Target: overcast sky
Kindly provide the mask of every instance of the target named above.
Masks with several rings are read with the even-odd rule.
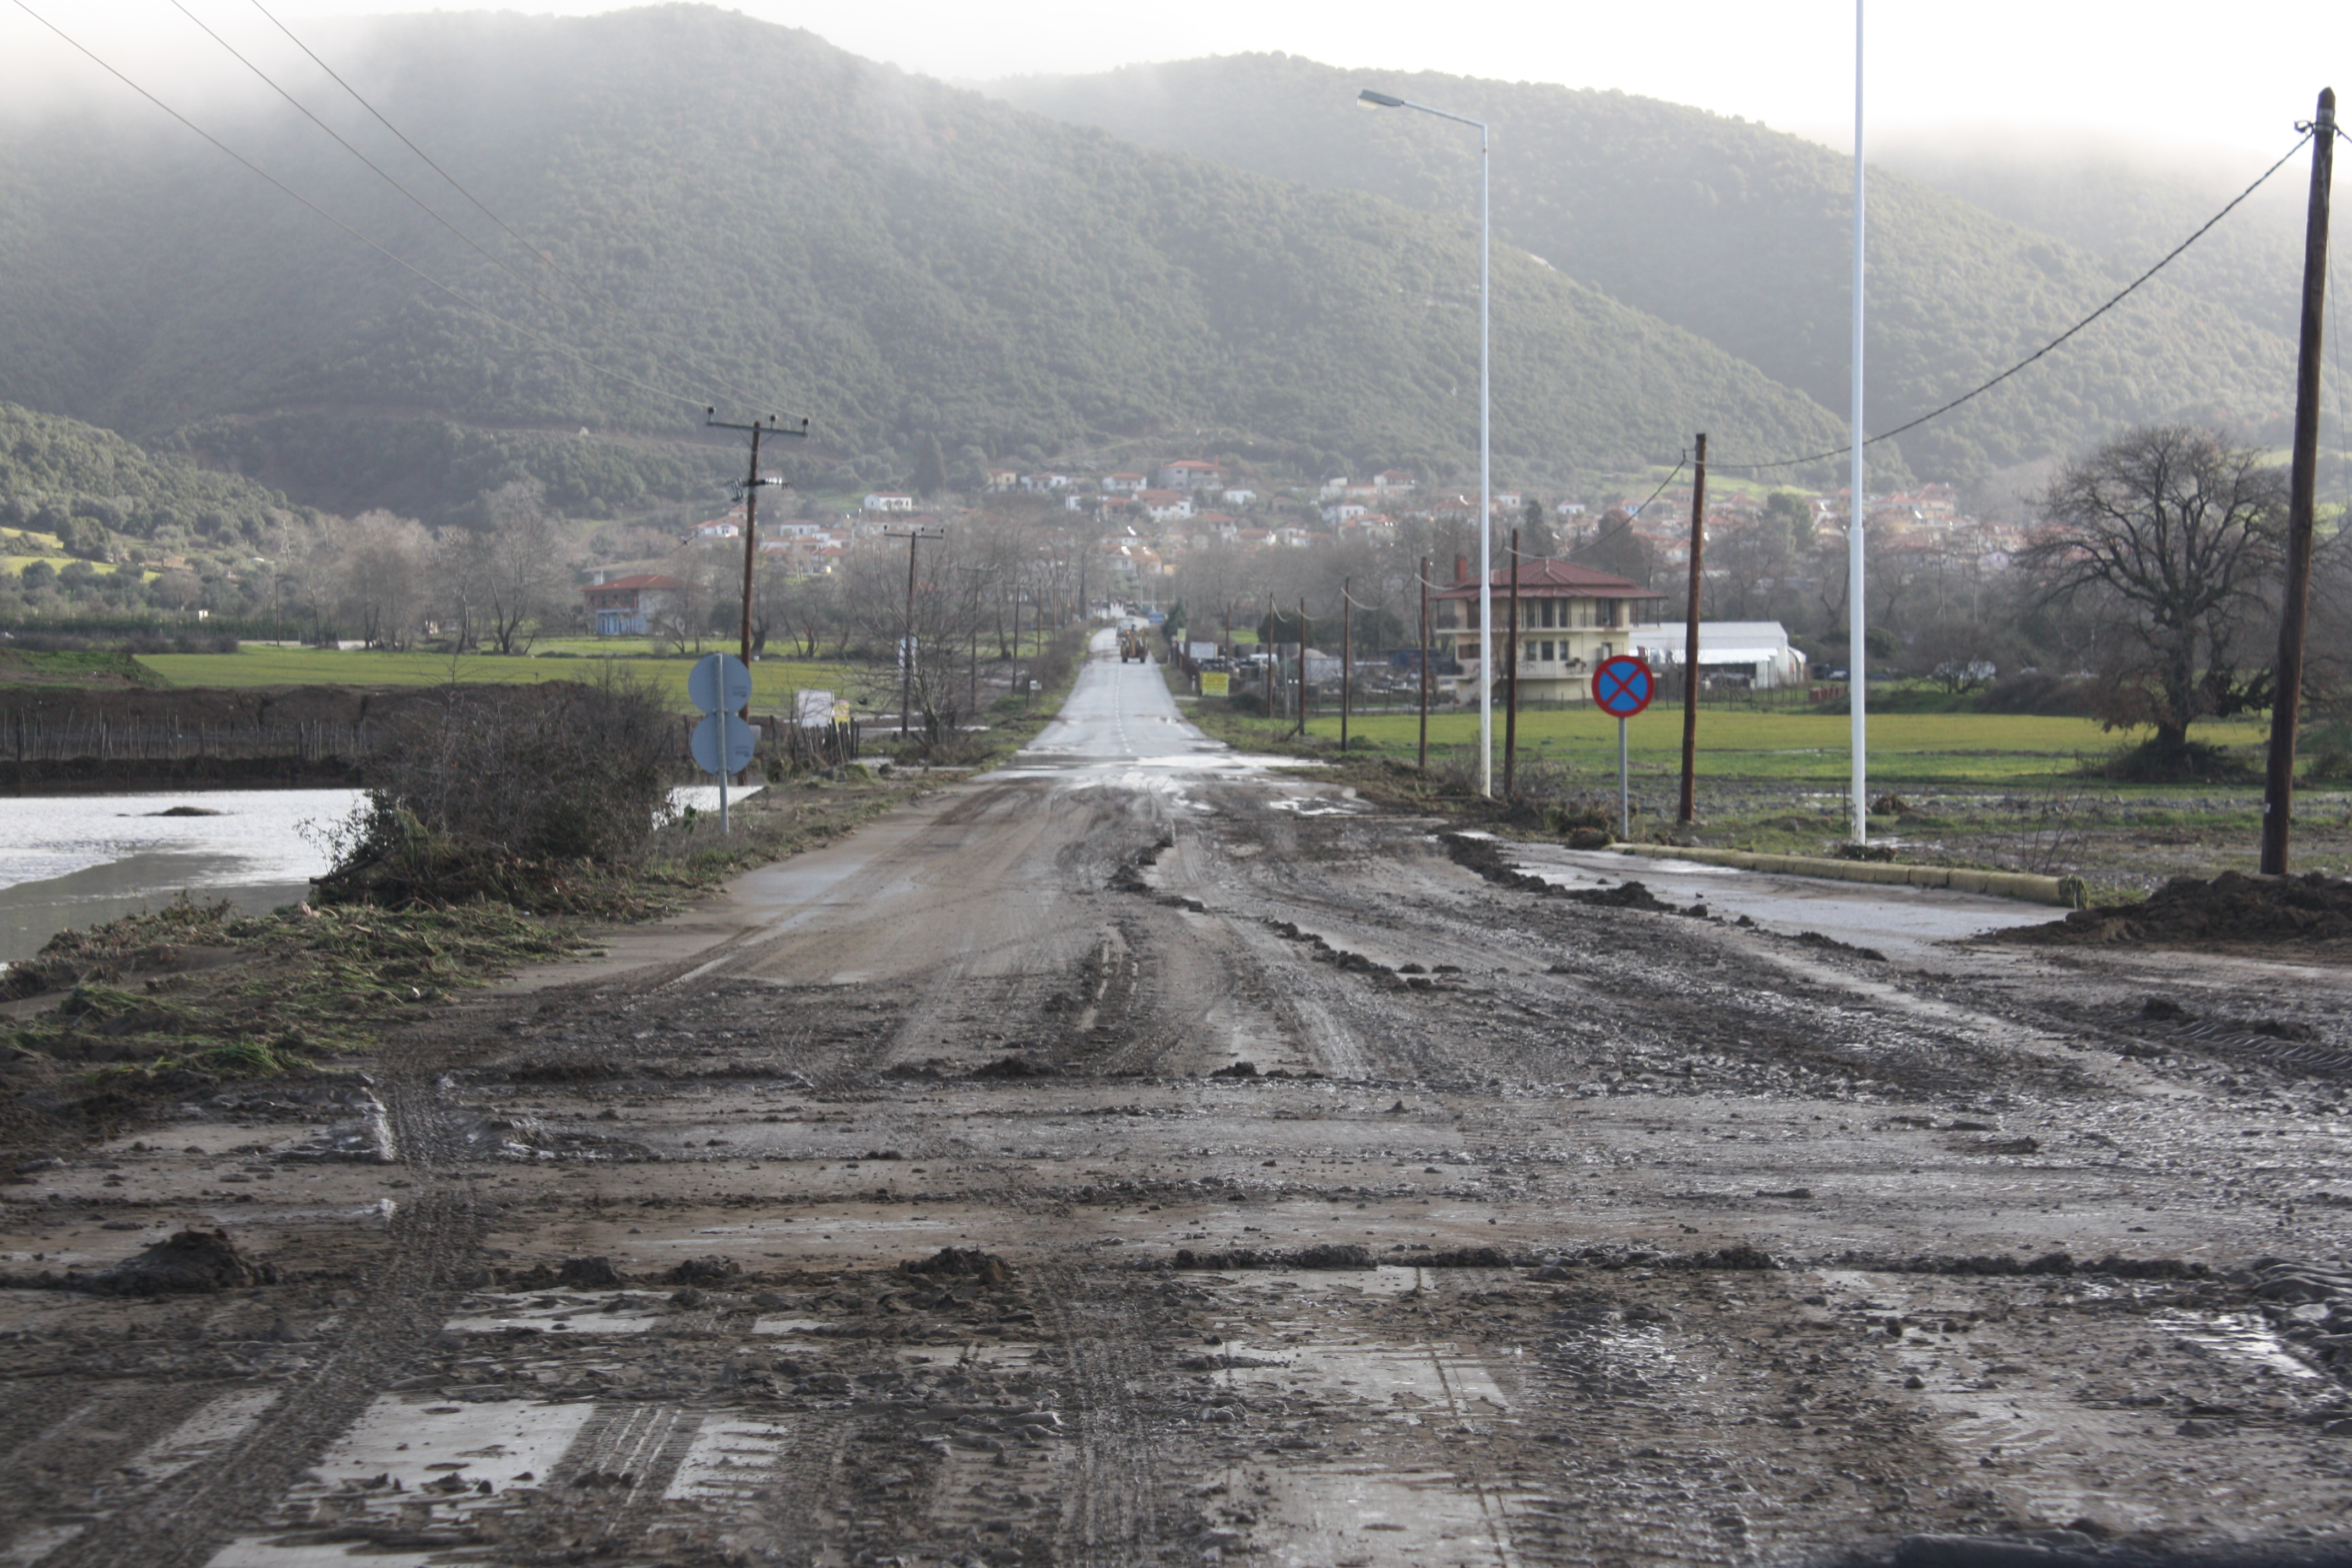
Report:
[[[1745,116],[1845,147],[1851,135],[1854,11],[1851,0],[1682,0],[1495,5],[1365,4],[1363,0],[1190,0],[1158,5],[1065,0],[978,5],[967,0],[745,0],[732,9],[814,31],[847,50],[929,75],[971,83],[1011,74],[1089,72],[1124,64],[1276,49],[1366,70],[1411,68],[1624,89]],[[2050,131],[2254,156],[2278,153],[2352,54],[2352,12],[2326,0],[2250,0],[2193,6],[2173,0],[1874,0],[1869,10],[1869,117],[1873,136],[1992,129],[2030,139]],[[38,11],[160,87],[183,82],[215,47],[165,0],[26,0]],[[84,87],[121,94],[83,63],[65,58],[13,0],[0,4],[0,89],[19,104]],[[400,11],[470,8],[425,0],[268,0],[289,25]],[[184,0],[190,8],[242,44],[268,31],[250,0]],[[606,0],[559,0],[511,9],[585,14],[625,8]]]

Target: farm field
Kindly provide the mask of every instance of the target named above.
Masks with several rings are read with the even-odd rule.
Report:
[[[2134,739],[2086,719],[2027,715],[1887,713],[1868,719],[1870,776],[1874,786],[1929,783],[2046,784]],[[1842,783],[1848,777],[1848,720],[1842,714],[1702,710],[1699,723],[1697,764],[1700,777]],[[1522,758],[1615,773],[1616,721],[1589,707],[1523,711],[1517,728]],[[1628,750],[1636,773],[1680,772],[1681,709],[1655,706],[1628,723]],[[1357,716],[1349,725],[1352,742],[1409,758],[1416,746],[1417,716],[1407,712]],[[1478,722],[1475,710],[1450,710],[1430,716],[1432,748],[1475,748]],[[2192,732],[2198,741],[2231,747],[2260,744],[2267,736],[2266,721],[2258,719],[2201,724]],[[1307,731],[1318,739],[1337,742],[1339,722],[1337,711],[1311,716]],[[1498,750],[1506,725],[1499,709],[1494,718]]]
[[[178,654],[141,656],[137,662],[176,687],[250,688],[313,685],[408,687],[461,683],[524,683],[597,679],[606,667],[654,685],[683,712],[690,710],[685,686],[695,660],[688,658],[655,658],[641,653],[617,658],[467,656],[454,659],[444,654],[299,648],[249,645],[232,654]],[[854,666],[763,658],[753,665],[753,710],[770,712],[784,707],[790,692],[804,689],[847,689],[858,677]]]

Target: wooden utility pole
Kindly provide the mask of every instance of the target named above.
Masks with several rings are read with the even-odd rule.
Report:
[[[1687,827],[1695,822],[1695,772],[1698,707],[1700,642],[1705,529],[1706,435],[1700,432],[1696,438],[1695,479],[1689,552],[1689,574],[1685,639],[1683,751],[1678,823]]]
[[[740,656],[747,668],[752,657],[751,626],[756,542],[756,498],[762,482],[759,471],[760,443],[763,433],[807,438],[810,422],[804,417],[797,429],[780,426],[772,415],[766,421],[744,425],[716,421],[715,407],[707,408],[706,427],[748,431],[751,435],[750,460],[745,483],[744,560],[741,610]]]
[[[1352,615],[1351,577],[1343,577],[1343,626],[1341,657],[1340,746],[1344,757],[1348,748],[1351,710],[1351,679]]]
[[[977,721],[977,645],[979,630],[978,599],[982,578],[994,574],[996,569],[984,567],[956,567],[956,571],[970,577],[971,584],[970,596],[971,635],[968,695],[968,718]]]
[[[1307,659],[1308,627],[1305,598],[1302,595],[1298,602],[1297,657],[1297,717],[1296,733],[1303,738],[1306,733],[1308,712],[1308,698]]]
[[[2294,765],[2305,660],[2305,637],[2314,534],[2320,396],[2324,291],[2326,274],[2332,155],[2336,132],[2336,96],[2332,89],[2322,89],[2312,130],[2313,157],[2307,218],[2295,412],[2293,437],[2288,527],[2288,560],[2281,618],[2261,842],[2261,872],[2283,877],[2288,872]]]
[[[1431,689],[1431,623],[1429,601],[1429,558],[1422,557],[1417,575],[1420,592],[1419,727],[1418,770],[1426,774],[1428,736],[1428,722]]]
[[[1516,729],[1519,702],[1517,683],[1519,665],[1518,639],[1520,617],[1519,531],[1514,528],[1509,536],[1510,567],[1508,625],[1506,640],[1506,667],[1509,682],[1504,752],[1503,798],[1507,802],[1515,797]]]
[[[914,622],[914,605],[917,579],[917,552],[919,542],[924,539],[943,539],[944,531],[917,527],[902,533],[885,530],[885,538],[904,538],[908,542],[909,552],[904,631],[900,646],[902,685],[900,739],[908,737],[911,703],[911,684],[916,658]]]

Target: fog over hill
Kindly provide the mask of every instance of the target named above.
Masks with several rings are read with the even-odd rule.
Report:
[[[849,486],[904,478],[914,448],[935,436],[950,455],[1022,462],[1139,436],[1310,465],[1406,466],[1437,477],[1475,474],[1475,236],[1452,218],[1129,142],[848,56],[811,35],[702,6],[668,5],[579,19],[454,13],[383,20],[363,57],[336,63],[382,110],[603,301],[593,305],[492,228],[322,78],[289,80],[299,95],[528,279],[522,282],[472,251],[283,105],[206,126],[292,187],[408,262],[625,380],[599,374],[441,293],[161,117],[50,120],[11,138],[0,163],[0,396],[210,456],[316,505],[394,507],[440,521],[518,473],[540,477],[569,510],[608,513],[667,496],[715,495],[722,446],[695,441],[703,406],[813,417],[815,439],[786,456],[803,479]],[[1836,443],[1836,420],[1721,347],[1511,250],[1495,264],[1497,466],[1523,481],[1637,466],[1705,428],[1741,450],[1804,451]]]
[[[1476,134],[1409,111],[1358,112],[1353,100],[1367,86],[1493,122],[1496,232],[1624,302],[1694,331],[1833,410],[1848,403],[1850,163],[1815,142],[1703,110],[1618,93],[1441,76],[1340,70],[1294,56],[1244,55],[1134,68],[1087,77],[1008,80],[991,89],[1010,102],[1125,136],[1331,190],[1360,190],[1458,219],[1475,214]],[[2071,325],[2211,213],[2192,193],[2089,180],[2095,201],[2055,186],[2045,195],[1948,160],[1955,189],[2002,204],[2003,215],[1882,166],[1870,193],[1868,407],[1873,429],[1891,428],[1964,392]],[[2282,432],[2291,406],[2292,342],[2267,303],[2281,287],[2274,253],[2248,247],[2149,286],[2064,350],[1973,405],[1900,441],[1913,469],[1962,479],[2077,448],[2135,421],[2181,416],[2220,419],[2252,435]],[[1726,459],[1748,449],[1717,440]]]

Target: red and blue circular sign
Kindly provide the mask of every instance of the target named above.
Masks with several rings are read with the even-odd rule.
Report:
[[[1654,677],[1645,661],[1633,656],[1616,656],[1601,661],[1595,669],[1591,683],[1594,702],[1605,712],[1621,719],[1628,719],[1642,712],[1652,701],[1655,689]]]

